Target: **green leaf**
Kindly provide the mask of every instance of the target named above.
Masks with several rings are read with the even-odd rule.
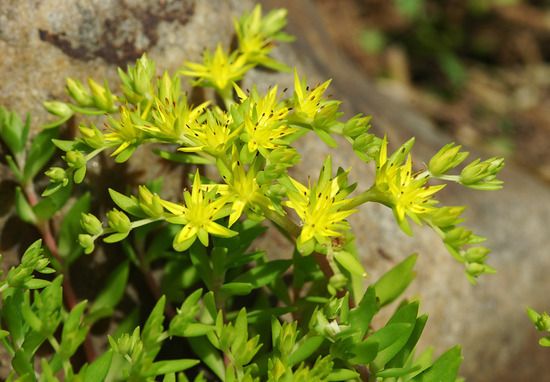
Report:
[[[353,380],[359,377],[360,375],[356,371],[348,369],[334,369],[327,378],[326,380],[329,381],[342,381]]]
[[[313,354],[320,347],[324,341],[324,336],[311,336],[301,339],[297,344],[297,348],[288,358],[287,362],[289,367],[297,364],[303,361]]]
[[[191,154],[175,153],[162,150],[158,149],[154,149],[153,152],[160,157],[167,160],[178,163],[187,164],[195,164],[199,165],[203,164],[214,164],[215,162],[213,159]]]
[[[50,285],[50,281],[41,279],[37,279],[33,278],[28,281],[25,282],[24,286],[29,289],[41,289],[46,287]]]
[[[379,344],[375,341],[364,341],[361,343],[359,343],[352,347],[352,351],[355,356],[347,361],[354,363],[355,364],[367,364],[373,361],[376,357],[379,348]]]
[[[214,347],[209,341],[206,337],[192,337],[187,339],[193,351],[216,375],[220,380],[225,381],[225,367],[223,359],[219,352]]]
[[[250,294],[253,289],[253,285],[249,283],[233,282],[232,282],[224,284],[220,289],[220,292],[230,296],[236,295],[241,296]]]
[[[56,146],[52,144],[52,140],[58,136],[59,130],[58,128],[44,130],[36,135],[32,141],[26,160],[23,172],[25,182],[30,182],[48,162],[56,151]]]
[[[382,369],[407,343],[414,329],[419,306],[418,302],[413,302],[401,306],[390,319],[384,328],[372,335],[369,339],[376,338],[377,334],[386,328],[394,327],[393,329],[389,329],[380,337],[383,337],[384,345],[382,343],[382,339],[379,343],[379,352],[374,362],[377,368],[378,369]],[[408,326],[402,328],[394,325],[401,325],[404,324]],[[387,341],[391,341],[391,343],[385,342]],[[393,336],[392,340],[389,339]]]
[[[65,152],[73,150],[78,150],[79,142],[77,141],[72,140],[68,140],[52,139],[52,142],[56,147]]]
[[[149,316],[143,328],[142,335],[142,339],[145,351],[150,358],[154,359],[160,350],[162,343],[159,339],[163,333],[164,310],[166,302],[165,296],[162,296],[158,301]]]
[[[28,202],[22,191],[20,187],[16,187],[15,204],[16,212],[20,219],[27,223],[32,224],[37,224],[38,220],[32,208]]]
[[[363,346],[374,343],[378,344],[378,352],[374,361],[375,364],[379,370],[405,345],[413,329],[413,325],[406,323],[395,323],[387,325],[370,336],[361,345]],[[355,359],[351,362],[356,362],[359,360]],[[359,363],[363,363],[362,359]]]
[[[96,298],[90,308],[88,318],[91,324],[92,323],[103,317],[110,315],[123,296],[125,291],[129,274],[129,261],[125,261],[116,268],[111,273],[105,283],[105,286]]]
[[[189,323],[183,331],[182,336],[187,338],[192,337],[202,336],[214,330],[214,326],[200,323]]]
[[[179,359],[177,360],[173,360],[161,361],[153,363],[148,371],[143,375],[146,377],[152,377],[158,375],[163,375],[163,374],[179,372],[190,368],[195,366],[200,362],[199,360],[189,359]]]
[[[49,219],[64,206],[71,195],[72,189],[71,183],[65,187],[61,187],[56,190],[58,192],[46,194],[46,192],[42,194],[44,198],[37,203],[33,208],[36,215],[40,220],[47,220]]]
[[[108,236],[103,239],[104,242],[109,243],[113,243],[118,242],[123,240],[128,236],[129,232],[124,232],[122,233],[115,233]]]
[[[217,314],[217,310],[214,295],[212,291],[210,291],[205,294],[203,298],[203,303],[206,309],[206,310],[209,314],[212,321],[214,320]]]
[[[366,277],[367,275],[362,265],[358,259],[352,254],[346,251],[339,251],[334,253],[334,257],[339,264],[346,270],[352,274],[361,277]]]
[[[415,377],[412,381],[417,382],[430,382],[451,381],[455,381],[457,377],[459,368],[462,361],[461,349],[460,346],[455,346],[443,354],[435,361],[431,367]]]
[[[396,356],[389,362],[387,366],[398,367],[405,364],[406,361],[412,353],[422,333],[427,321],[428,317],[427,315],[423,315],[416,318],[414,328],[406,344]]]
[[[104,381],[109,371],[112,361],[113,354],[113,350],[108,350],[90,364],[86,368],[83,378],[83,382],[91,382]]]
[[[415,274],[413,270],[417,258],[417,254],[413,254],[387,272],[374,284],[377,298],[379,299],[380,306],[382,307],[390,303],[400,296],[414,278]]]
[[[136,146],[130,146],[118,154],[115,158],[115,162],[118,163],[122,163],[128,160],[137,148]]]
[[[234,282],[249,283],[254,289],[259,288],[272,282],[290,267],[292,260],[274,260],[255,267],[244,273],[233,280]]]
[[[110,188],[109,189],[109,193],[114,203],[120,208],[126,212],[137,217],[143,218],[147,216],[141,209],[137,200],[134,199],[120,193]]]
[[[25,333],[24,325],[24,321],[21,316],[21,308],[23,304],[23,289],[17,288],[14,292],[3,300],[3,305],[0,312],[14,343],[20,343],[23,341]]]
[[[86,193],[75,202],[64,217],[60,227],[58,243],[58,250],[60,255],[65,258],[71,257],[71,261],[76,260],[83,251],[82,247],[78,244],[78,234],[81,233],[80,222],[81,214],[89,211],[91,198],[89,193]]]
[[[412,373],[416,371],[421,367],[419,366],[412,366],[414,367],[393,368],[389,368],[382,371],[377,372],[376,375],[377,378],[396,378],[411,374]]]
[[[204,282],[208,289],[212,290],[213,284],[213,273],[209,258],[206,254],[205,248],[201,245],[193,245],[190,249],[189,253],[192,263],[197,269],[201,278]]]
[[[23,183],[23,175],[17,164],[11,155],[6,155],[5,157],[7,164],[9,168],[12,172],[15,178],[19,183]]]
[[[32,362],[27,355],[23,349],[18,349],[15,354],[12,360],[12,365],[14,369],[19,375],[23,375],[27,374],[34,375],[34,368]],[[28,380],[32,382],[32,379]]]
[[[358,306],[350,310],[349,315],[349,323],[352,330],[356,332],[356,338],[361,340],[366,334],[372,319],[379,309],[377,301],[374,287],[370,286],[363,296]]]
[[[24,150],[30,127],[30,118],[28,114],[24,125],[17,114],[6,109],[0,106],[0,137],[5,143],[14,155],[20,154]]]
[[[548,337],[541,337],[538,342],[540,346],[546,347],[550,347],[550,338]]]

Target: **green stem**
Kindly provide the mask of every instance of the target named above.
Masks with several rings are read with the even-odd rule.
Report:
[[[290,241],[294,242],[299,235],[301,230],[299,226],[292,222],[289,217],[285,215],[281,215],[272,210],[266,209],[263,211],[265,217],[274,223],[280,228]]]
[[[368,202],[376,202],[387,206],[391,206],[390,202],[388,199],[387,194],[381,192],[373,186],[369,189],[349,200],[347,204],[346,203],[346,208],[349,209],[357,207]]]
[[[85,156],[85,158],[86,162],[87,162],[92,159],[107,148],[109,146],[104,146],[106,147],[103,147],[96,149]]]

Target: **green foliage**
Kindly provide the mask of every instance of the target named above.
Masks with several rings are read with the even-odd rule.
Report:
[[[330,80],[312,88],[295,72],[294,92],[287,96],[275,86],[265,93],[242,91],[238,82],[255,65],[283,71],[286,67],[269,56],[275,42],[291,39],[281,31],[286,23],[284,10],[275,10],[264,16],[259,6],[235,22],[238,47],[228,52],[218,45],[214,53],[205,52],[202,63],[186,63],[178,74],[157,76],[155,63],[145,56],[125,70],[119,69],[121,94],[89,78],[87,87],[74,78],[66,81],[71,102],[51,101],[44,105],[57,119],[27,144],[29,118],[25,125],[15,115],[0,108],[0,136],[12,154],[6,160],[18,183],[15,211],[21,220],[38,228],[47,250],[37,240],[24,254],[20,263],[0,279],[2,329],[0,339],[14,368],[7,380],[38,381],[201,381],[334,381],[374,379],[392,381],[455,381],[461,360],[460,348],[454,347],[433,361],[431,350],[416,356],[415,349],[428,317],[419,313],[419,303],[401,298],[414,277],[415,254],[405,259],[375,282],[369,282],[347,220],[365,203],[379,203],[391,208],[402,231],[411,235],[410,221],[433,228],[440,236],[452,255],[463,264],[470,281],[493,270],[485,262],[489,249],[475,245],[484,239],[460,225],[462,208],[441,206],[434,196],[449,181],[475,189],[492,190],[502,187],[496,176],[503,164],[501,159],[475,160],[453,175],[468,154],[452,143],[443,147],[423,170],[412,167],[413,138],[389,154],[387,139],[370,133],[370,117],[359,115],[343,121],[340,102],[325,96]],[[115,207],[100,218],[87,176],[89,162],[105,150],[118,163],[129,160],[139,147],[152,143],[158,156],[178,164],[209,165],[217,174],[208,178],[200,167],[189,176],[191,184],[179,202],[163,198],[160,180],[141,185],[131,195],[109,188],[108,193]],[[350,171],[334,168],[330,157],[325,160],[318,176],[305,184],[287,173],[301,158],[292,144],[310,130],[330,147],[337,147],[336,135],[342,135],[363,162],[376,167],[376,178],[370,188],[360,190],[348,179]],[[69,281],[69,270],[83,254],[92,255],[100,248],[112,259],[109,247],[123,255],[103,278],[92,300],[79,302]],[[275,248],[277,259],[251,247],[266,230],[266,220],[277,226],[295,247],[291,254]],[[130,300],[136,291],[127,284],[143,276],[155,299],[154,308],[138,300],[144,320],[137,309],[120,319],[119,302]],[[192,87],[214,87],[224,104],[209,99],[193,107],[181,89],[182,75],[193,78]],[[90,329],[105,319],[117,327],[99,349],[91,340]],[[59,127],[70,118],[78,118],[80,135],[73,140],[58,140]],[[382,309],[395,310],[383,326],[371,324]],[[104,126],[101,130],[82,116],[104,114]],[[82,347],[88,361],[81,367],[74,356]],[[42,171],[50,181],[47,186],[36,180]],[[38,351],[48,343],[53,352]],[[388,308],[389,303],[400,299],[398,307]],[[53,159],[58,161],[48,169],[43,168]]]
[[[534,310],[530,308],[527,308],[527,315],[534,325],[537,331],[542,332],[550,332],[550,316],[547,312],[539,313]],[[539,340],[539,344],[544,347],[550,347],[550,335],[546,335]]]

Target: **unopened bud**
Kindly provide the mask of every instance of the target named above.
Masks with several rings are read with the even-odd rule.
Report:
[[[429,163],[428,167],[431,174],[435,176],[443,175],[451,169],[454,168],[464,161],[469,154],[470,153],[464,152],[460,152],[461,146],[453,143],[449,143],[439,150],[437,154],[433,156]]]
[[[95,149],[103,147],[105,144],[103,135],[99,129],[92,125],[89,127],[81,125],[79,128],[82,138],[86,144]]]
[[[88,254],[92,252],[94,248],[94,240],[92,236],[87,234],[79,234],[78,236],[78,240],[81,247],[85,249],[85,253]]]
[[[88,90],[84,88],[83,84],[79,81],[74,80],[69,77],[66,82],[66,87],[69,94],[76,102],[80,106],[93,106],[93,100],[91,95]]]
[[[67,152],[65,156],[65,160],[70,168],[80,168],[85,166],[86,164],[86,160],[82,152],[72,150]]]
[[[120,211],[115,209],[113,209],[107,213],[108,223],[111,228],[115,231],[121,233],[125,233],[130,231],[131,227],[131,223],[127,215]]]
[[[88,83],[92,93],[92,97],[95,105],[100,109],[107,111],[114,111],[114,98],[112,94],[107,87],[103,87],[93,80],[89,78]]]
[[[64,183],[68,182],[68,180],[66,172],[63,168],[57,167],[52,167],[46,171],[45,174],[48,177],[54,182],[57,183]]]
[[[63,118],[70,118],[73,114],[73,110],[65,103],[58,101],[46,101],[42,104],[48,112],[54,115],[56,115]]]
[[[102,233],[103,229],[102,224],[97,217],[92,214],[88,213],[82,213],[80,223],[82,228],[87,232],[92,235],[98,235]]]

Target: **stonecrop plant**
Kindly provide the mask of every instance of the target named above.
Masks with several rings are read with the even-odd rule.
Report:
[[[0,108],[0,134],[7,152],[5,159],[18,185],[14,196],[18,218],[35,227],[42,237],[25,250],[20,263],[0,278],[2,363],[9,361],[7,381],[274,381],[456,381],[461,361],[461,350],[457,345],[435,358],[431,349],[419,353],[414,350],[428,319],[415,299],[396,302],[414,278],[415,253],[375,281],[368,278],[348,220],[366,203],[379,203],[391,209],[401,230],[412,236],[411,223],[434,229],[454,258],[464,266],[466,276],[473,284],[480,275],[495,272],[486,262],[489,249],[479,245],[484,239],[462,225],[463,206],[442,206],[435,197],[448,181],[479,190],[498,190],[503,184],[496,176],[503,166],[502,158],[476,159],[460,169],[469,154],[453,143],[443,146],[424,167],[412,164],[413,138],[392,151],[386,138],[370,133],[370,116],[359,115],[344,120],[339,101],[327,97],[330,81],[314,86],[294,70],[294,90],[282,92],[274,83],[267,92],[241,88],[241,80],[254,66],[275,70],[291,70],[270,55],[275,43],[292,40],[283,30],[287,18],[284,9],[263,14],[259,6],[235,21],[236,49],[228,50],[219,44],[213,52],[205,51],[201,62],[186,62],[176,74],[159,73],[154,62],[145,55],[125,70],[119,69],[120,84],[114,88],[105,82],[66,80],[69,101],[48,101],[43,105],[56,118],[27,143],[31,122]],[[182,169],[188,184],[177,199],[166,198],[161,179],[150,179],[137,187],[98,189],[88,175],[91,163],[114,161],[120,164],[148,149]],[[291,176],[288,171],[301,161],[294,143],[310,132],[331,147],[352,150],[367,166],[375,166],[375,180],[368,189],[358,189],[346,169],[339,168],[328,156],[318,172],[305,179]],[[79,259],[101,252],[117,260],[90,301],[79,299],[70,276]],[[254,240],[273,228],[282,231],[295,250],[272,257],[253,247]],[[144,280],[155,300],[153,307],[130,292],[133,278]],[[192,103],[181,83],[194,88],[212,88],[215,96]],[[382,326],[371,323],[382,309],[394,309],[390,319]],[[115,207],[106,212],[99,202],[108,194]],[[97,322],[112,323],[102,342]],[[67,124],[79,127],[74,139],[66,139]],[[138,306],[134,311],[118,308],[125,299]]]

